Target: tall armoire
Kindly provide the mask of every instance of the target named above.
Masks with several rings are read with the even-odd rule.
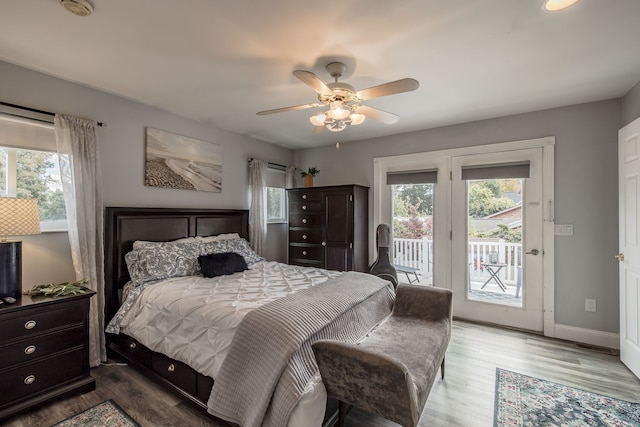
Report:
[[[368,187],[357,185],[342,185],[288,189],[289,211],[289,264],[343,271],[353,270],[364,272],[368,269]]]

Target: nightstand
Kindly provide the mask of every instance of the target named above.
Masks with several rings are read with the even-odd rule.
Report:
[[[60,297],[32,297],[23,295],[13,304],[0,304],[0,420],[32,407],[62,396],[74,393],[84,393],[95,389],[95,380],[90,376],[89,361],[89,300],[96,293],[88,289],[86,294]]]

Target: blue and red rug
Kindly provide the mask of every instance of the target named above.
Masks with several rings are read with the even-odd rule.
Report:
[[[66,419],[51,427],[98,427],[140,427],[140,425],[135,421],[121,408],[112,400],[108,400]]]
[[[496,375],[495,407],[494,414],[494,427],[519,426],[525,427],[532,426],[561,426],[565,427],[582,426],[640,426],[640,403],[635,403],[624,401],[540,379],[497,368]]]

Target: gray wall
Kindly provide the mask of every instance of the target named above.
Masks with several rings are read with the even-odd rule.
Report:
[[[254,157],[282,164],[292,164],[293,151],[222,130],[125,99],[0,61],[0,101],[48,111],[71,114],[104,122],[107,126],[99,129],[99,153],[101,158],[103,181],[104,206],[186,207],[248,209],[248,174],[247,157]],[[216,193],[144,187],[145,127],[152,127],[221,145],[223,159],[223,189],[221,193]],[[27,289],[36,284],[66,281],[75,279],[66,233],[48,233],[36,236],[23,237],[23,288]],[[286,261],[281,247],[283,238],[279,236],[268,236],[268,243],[275,242],[274,248],[269,248],[268,256],[274,255],[278,261]],[[276,227],[276,234],[282,234],[282,230]]]
[[[636,119],[640,117],[640,81],[623,97],[622,106],[622,127],[630,123]]]
[[[618,332],[618,266],[612,255],[617,253],[618,220],[617,211],[617,135],[621,120],[621,100],[617,99],[529,113],[350,143],[341,143],[339,151],[333,146],[296,151],[296,164],[303,169],[315,164],[322,171],[316,178],[316,185],[329,185],[351,183],[373,186],[373,157],[380,157],[552,136],[556,136],[555,155],[555,218],[557,223],[574,225],[574,236],[555,236],[555,322],[560,324],[608,332]],[[586,312],[583,305],[586,298],[597,300],[597,313]]]

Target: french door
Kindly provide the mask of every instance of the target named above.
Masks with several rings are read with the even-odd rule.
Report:
[[[454,293],[454,314],[458,317],[536,331],[543,331],[543,258],[543,224],[542,147],[493,153],[453,156],[451,162],[452,226],[451,230],[452,268],[452,286]],[[477,195],[489,192],[493,187],[500,197],[483,198]],[[504,207],[494,205],[504,201]],[[508,199],[509,190],[513,197]]]

